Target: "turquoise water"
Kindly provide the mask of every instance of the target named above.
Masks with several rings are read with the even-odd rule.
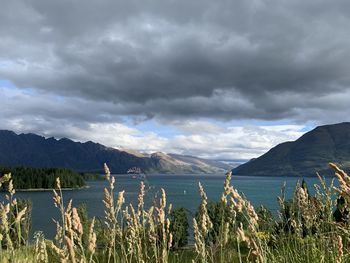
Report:
[[[150,205],[155,200],[159,201],[161,188],[165,189],[167,196],[167,202],[172,203],[173,207],[184,207],[194,214],[199,204],[200,200],[198,192],[198,182],[201,182],[205,189],[209,200],[218,201],[221,196],[225,175],[148,175],[144,181],[146,186],[146,205]],[[231,181],[233,186],[245,194],[248,199],[252,202],[254,206],[264,205],[273,211],[278,211],[277,198],[280,194],[281,187],[286,181],[286,190],[287,196],[291,196],[296,182],[302,178],[290,177],[273,177],[233,176]],[[54,218],[59,219],[58,209],[54,207],[52,199],[52,192],[48,192],[16,192],[16,198],[22,198],[31,199],[33,203],[32,220],[32,224],[33,232],[40,230],[44,231],[46,237],[52,238],[55,231],[55,226],[52,220]],[[87,204],[88,212],[89,216],[96,216],[102,219],[104,215],[103,211],[104,207],[102,202],[103,196],[103,188],[108,186],[107,181],[95,181],[88,182],[89,188],[87,189],[63,192],[65,202],[73,198],[73,205]],[[116,191],[125,190],[125,195],[126,203],[136,203],[140,181],[138,179],[134,179],[129,175],[116,175]],[[313,184],[318,183],[318,178],[307,178],[306,181],[312,193]],[[4,197],[4,193],[0,193],[0,198]],[[331,179],[329,177],[326,182],[330,183]]]

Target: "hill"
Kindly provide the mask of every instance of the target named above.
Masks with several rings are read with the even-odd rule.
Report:
[[[102,171],[103,163],[107,162],[110,168],[113,173],[126,173],[129,168],[134,167],[139,167],[143,172],[150,173],[172,173],[176,174],[193,173],[221,173],[231,168],[220,163],[192,157],[191,158],[179,155],[170,155],[162,153],[144,154],[133,151],[119,150],[89,141],[84,143],[76,142],[66,138],[61,139],[47,138],[34,134],[17,134],[11,131],[4,130],[0,130],[0,165],[5,166],[22,166],[42,168],[58,167],[72,169],[79,172],[98,172]]]
[[[317,171],[324,175],[332,174],[328,168],[328,162],[334,162],[340,164],[343,169],[350,171],[350,122],[342,123],[330,125],[318,126],[313,130],[305,134],[295,141],[282,143],[273,148],[263,155],[233,169],[233,173],[239,175],[257,175],[280,176],[315,176]]]

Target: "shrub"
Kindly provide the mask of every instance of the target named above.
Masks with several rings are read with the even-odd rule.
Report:
[[[188,235],[189,235],[188,231],[189,225],[187,216],[187,212],[185,208],[176,208],[171,212],[170,217],[170,230],[173,236],[173,243],[172,247],[176,249],[177,248],[183,247],[187,245],[188,243]]]

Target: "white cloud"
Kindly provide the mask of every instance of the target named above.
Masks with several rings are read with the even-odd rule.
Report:
[[[217,132],[213,133],[210,129],[208,133],[202,130],[200,132],[186,135],[182,135],[172,138],[169,142],[168,148],[172,149],[175,151],[186,154],[191,154],[207,158],[224,159],[245,159],[245,160],[257,157],[264,153],[272,147],[282,142],[286,141],[295,140],[303,134],[302,130],[305,126],[295,125],[277,125],[273,126],[252,126],[230,127],[226,128],[217,126]],[[209,126],[213,126],[213,124],[208,123]],[[199,125],[203,127],[203,123]]]
[[[302,130],[305,126],[293,125],[259,126],[243,127],[232,127],[226,128],[215,126],[218,132],[214,133],[209,129],[208,134],[203,130],[199,130],[191,134],[185,134],[168,137],[163,137],[154,132],[142,132],[135,127],[132,128],[120,123],[93,123],[84,128],[71,126],[65,128],[68,137],[81,141],[91,140],[112,147],[122,149],[131,149],[149,153],[159,151],[192,155],[205,158],[218,159],[246,160],[257,157],[267,151],[272,147],[282,142],[296,139],[303,134]],[[204,123],[199,121],[199,126],[204,127]],[[211,127],[214,125],[209,123],[207,124]],[[194,126],[195,122],[190,124]]]
[[[149,153],[157,151],[185,154],[214,159],[224,159],[245,160],[257,157],[279,143],[296,139],[303,134],[304,125],[296,125],[244,126],[246,125],[228,127],[227,123],[200,120],[178,121],[173,121],[158,123],[159,131],[145,132],[137,125],[126,125],[120,117],[113,112],[113,105],[103,102],[93,102],[76,98],[62,98],[42,93],[32,93],[21,90],[0,87],[0,95],[3,99],[3,104],[0,110],[0,129],[8,129],[17,132],[31,132],[46,136],[65,137],[78,141],[94,141],[112,147],[122,149],[131,149]],[[162,129],[170,128],[179,131],[174,135],[162,136]]]
[[[98,142],[107,146],[120,149],[127,149],[138,150],[144,152],[153,152],[162,150],[166,149],[167,139],[163,138],[152,132],[147,132],[145,133],[138,130],[119,123],[91,123],[84,129],[77,127],[71,127],[69,130],[70,136],[76,140],[82,141],[86,141],[90,140],[96,142]]]

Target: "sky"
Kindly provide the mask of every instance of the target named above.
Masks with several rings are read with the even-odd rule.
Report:
[[[192,155],[219,160],[247,160],[258,156],[279,143],[296,139],[318,125],[349,121],[350,81],[350,1],[302,0],[197,0],[71,0],[0,0],[0,128],[22,133],[32,132],[48,137],[67,137],[77,141],[93,141],[117,148],[133,149],[148,152],[159,151]]]

